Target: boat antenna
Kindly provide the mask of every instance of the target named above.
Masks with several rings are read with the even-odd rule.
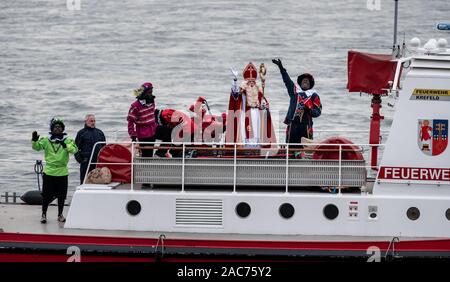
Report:
[[[393,48],[393,55],[396,51],[397,47],[397,35],[398,17],[398,0],[394,0],[395,2],[395,7],[394,24],[394,31]]]
[[[401,57],[405,56],[406,50],[406,32],[403,32],[403,39],[402,48],[400,56]]]

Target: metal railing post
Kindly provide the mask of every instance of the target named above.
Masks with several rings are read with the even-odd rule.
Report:
[[[286,177],[285,175],[286,179],[285,178],[286,191],[284,192],[288,193],[289,177],[289,165],[288,167],[289,163],[289,144],[286,144]]]
[[[85,182],[90,171],[89,171],[92,164],[92,161],[95,150],[97,145],[102,143],[104,142],[100,141],[95,143],[93,148],[91,152],[88,164],[85,174],[83,178],[83,180],[82,184],[85,184]],[[98,158],[97,160],[98,163]],[[98,155],[96,156],[98,157]],[[95,164],[97,164],[96,162]],[[106,146],[106,143],[105,144]]]
[[[134,166],[135,150],[135,144],[132,140],[131,147],[132,152],[131,167],[131,191],[134,191]]]
[[[182,192],[184,192],[185,180],[185,144],[183,141],[182,150]]]
[[[236,185],[237,169],[237,146],[235,142],[234,146],[234,150],[233,167],[233,193],[237,192],[236,191]]]
[[[341,194],[341,189],[342,173],[342,144],[339,144],[339,179],[338,186],[339,194]]]

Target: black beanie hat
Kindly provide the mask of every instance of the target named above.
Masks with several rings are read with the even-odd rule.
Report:
[[[59,118],[55,117],[50,121],[50,131],[53,131],[54,127],[56,124],[60,124],[60,127],[61,125],[63,131],[65,130],[65,126],[63,120]]]
[[[313,88],[315,83],[314,79],[312,75],[308,73],[305,73],[297,77],[297,82],[301,87],[301,83],[304,78],[307,78],[309,80],[310,84],[310,89],[312,89]]]

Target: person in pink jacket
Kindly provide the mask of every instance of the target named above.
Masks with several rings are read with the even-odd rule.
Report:
[[[128,123],[128,132],[130,137],[133,142],[139,141],[140,142],[155,142],[155,136],[157,125],[155,117],[155,96],[153,96],[153,86],[151,82],[146,82],[139,88],[133,91],[136,97],[136,101],[131,104],[127,117]],[[140,144],[142,151],[142,157],[153,157],[153,149],[144,148],[147,147],[151,147],[155,144]]]

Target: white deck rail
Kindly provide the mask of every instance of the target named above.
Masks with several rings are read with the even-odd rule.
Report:
[[[287,194],[294,187],[324,187],[337,189],[341,194],[341,189],[348,187],[365,187],[369,171],[378,169],[368,165],[365,160],[369,160],[370,148],[374,146],[383,147],[383,144],[376,145],[364,144],[297,144],[275,143],[258,144],[262,146],[272,146],[272,148],[243,148],[247,144],[205,143],[196,143],[128,142],[126,143],[107,143],[127,145],[131,148],[131,163],[91,163],[103,165],[130,165],[131,173],[131,190],[135,190],[135,185],[146,183],[168,187],[180,187],[184,193],[186,187],[194,187],[208,189],[208,186],[232,187],[234,193],[240,187],[250,187],[257,190],[269,187],[283,187]],[[143,144],[146,144],[148,149],[168,149],[181,152],[180,156],[171,158],[149,157],[142,157],[136,153]],[[312,154],[317,151],[328,152],[338,152],[338,157],[333,159],[312,159]],[[354,149],[363,155],[364,160],[347,160],[343,158],[343,154]],[[295,157],[296,152],[302,153],[302,158]],[[198,157],[193,157],[193,152],[199,152]],[[320,146],[320,149],[312,149],[313,146]]]

